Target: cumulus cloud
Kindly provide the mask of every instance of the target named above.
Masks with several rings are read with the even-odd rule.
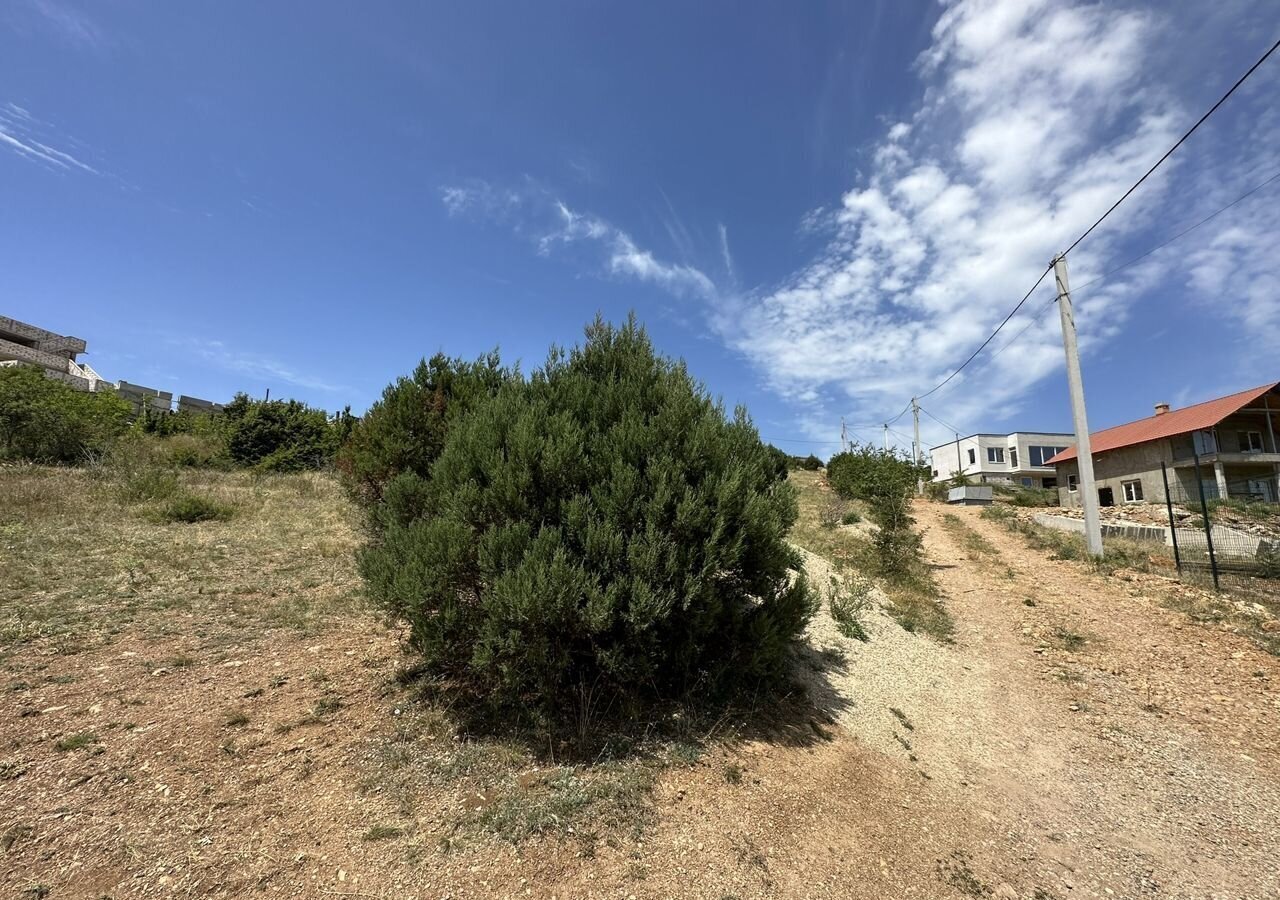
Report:
[[[873,421],[896,413],[909,397],[938,383],[986,337],[1070,239],[1080,233],[1176,139],[1190,117],[1182,104],[1143,69],[1166,24],[1148,13],[1106,5],[1068,5],[1040,0],[976,0],[947,6],[917,67],[925,88],[919,108],[908,120],[889,125],[871,154],[872,165],[833,211],[807,213],[800,230],[811,235],[827,225],[825,245],[812,261],[782,283],[740,299],[718,321],[722,334],[765,374],[770,384],[800,409],[798,422],[821,410],[826,432],[841,412]],[[991,423],[995,409],[1009,413],[1036,382],[1063,364],[1050,278],[980,361],[934,396],[936,405],[960,423]],[[1246,304],[1256,322],[1274,320],[1276,301],[1265,296],[1257,265],[1240,265],[1266,243],[1253,228],[1220,234],[1193,265],[1191,278],[1204,290],[1229,290],[1257,297]],[[1082,292],[1077,305],[1085,351],[1105,343],[1123,324],[1131,300],[1163,276],[1155,261],[1146,261]],[[1117,260],[1117,251],[1105,238],[1109,224],[1070,258],[1073,284],[1088,283]],[[1124,207],[1127,228],[1149,222],[1169,192],[1170,174],[1164,170]]]

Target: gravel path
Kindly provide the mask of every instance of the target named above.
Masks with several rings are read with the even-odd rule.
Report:
[[[1004,812],[1028,868],[1077,896],[1270,897],[1280,895],[1280,795],[1275,740],[1277,736],[1276,660],[1237,635],[1193,625],[1158,604],[1163,579],[1096,575],[1077,563],[1051,560],[969,508],[949,510],[936,504],[919,504],[918,513],[927,551],[958,624],[957,653],[973,663],[969,695],[982,736],[957,734],[958,717],[939,709],[928,721],[941,727],[932,737],[963,766],[969,748],[981,754],[974,777],[1008,800]],[[996,552],[972,558],[942,521],[949,512],[987,540]]]

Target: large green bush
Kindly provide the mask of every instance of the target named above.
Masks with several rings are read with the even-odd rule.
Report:
[[[220,415],[228,434],[228,452],[235,464],[273,471],[293,471],[321,468],[331,461],[337,448],[338,436],[325,410],[313,408],[295,400],[260,401],[251,399],[242,393],[236,396]]]
[[[827,466],[827,481],[842,497],[871,501],[879,497],[904,497],[914,491],[919,478],[929,479],[928,467],[914,465],[909,458],[892,450],[881,450],[869,445],[854,444],[850,449],[832,457]]]
[[[435,673],[499,710],[530,712],[540,724],[584,737],[602,720],[635,714],[662,699],[770,684],[785,672],[791,645],[813,611],[813,596],[785,535],[798,514],[794,490],[778,479],[775,460],[742,410],[730,420],[681,364],[656,356],[646,333],[632,321],[617,329],[596,320],[583,346],[567,354],[557,351],[529,379],[505,378],[495,394],[453,419],[430,471],[405,468],[385,483],[378,517],[384,529],[360,557],[372,597],[410,626],[409,642]]]
[[[102,453],[127,426],[131,405],[110,390],[91,392],[80,391],[63,382],[46,377],[40,368],[21,365],[0,367],[0,457],[50,463],[72,463],[84,461],[86,457]]]
[[[408,471],[425,477],[442,450],[450,423],[481,401],[491,397],[516,374],[502,367],[495,351],[473,362],[446,358],[442,353],[420,363],[410,377],[402,377],[388,387],[360,421],[355,423],[337,458],[337,467],[350,493],[366,506],[380,500],[387,482],[397,474]]]

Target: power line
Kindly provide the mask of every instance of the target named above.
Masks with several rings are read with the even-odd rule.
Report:
[[[1169,158],[1280,46],[1278,39],[1190,128],[1114,203],[1063,252],[1064,257],[1083,241]],[[965,361],[938,384],[915,398],[916,402],[935,393],[951,381],[982,352],[1020,310],[1054,267],[1051,262],[1041,273],[1033,285],[995,329]],[[1124,269],[1168,245],[1233,206],[1280,177],[1279,173],[1240,197],[1159,245],[1079,287],[1078,291]],[[1043,310],[993,355],[993,359],[1005,350],[1035,324],[1043,314]],[[912,406],[910,401],[899,413],[884,424],[885,428],[901,419]]]
[[[890,424],[896,423],[911,407],[911,403],[909,402],[897,415],[883,423],[886,427]]]
[[[1208,222],[1222,213],[1233,207],[1263,188],[1280,179],[1280,172],[1278,172],[1227,204],[1161,243],[1149,249],[1141,254],[1089,281],[1077,288],[1073,288],[1073,293],[1077,294],[1084,289],[1115,274],[1164,248]]]
[[[918,395],[917,400],[922,399],[929,396],[943,387],[975,359],[990,343],[1021,308],[1041,284],[1052,269],[1051,265],[1045,268],[1031,288],[996,328],[970,356],[954,371],[941,382],[923,394]]]
[[[919,410],[939,424],[944,426],[954,433],[958,433],[963,430],[966,430],[955,426],[941,419],[922,407],[919,407]]]
[[[1204,123],[1280,46],[1278,39],[1188,131],[1181,136],[1175,144],[1114,203],[1083,233],[1070,245],[1063,255],[1068,254],[1090,234],[1117,208]],[[929,396],[943,387],[973,361],[991,342],[1022,307],[1052,269],[1051,263],[1041,274],[1033,286],[983,343],[955,370],[942,381],[926,392],[917,396],[917,400]],[[889,423],[897,421],[911,407],[909,405]],[[1121,267],[1131,265],[1144,257],[1138,257]],[[1161,248],[1156,247],[1143,256],[1148,255]],[[1181,236],[1177,234],[1170,242]],[[1106,274],[1114,274],[1118,269]],[[1242,197],[1228,206],[1240,201]],[[1024,328],[1019,336],[1028,329]]]
[[[1205,122],[1280,46],[1280,40],[1277,40],[1232,86],[1187,132],[1183,134],[1173,146],[1167,151],[1096,221],[1067,248],[1063,255],[1067,255],[1091,233],[1117,208]]]
[[[1168,246],[1240,203],[1257,192],[1280,179],[1280,171],[1248,190],[1248,191],[1162,242],[1121,264],[1072,290],[1073,294],[1077,296],[1088,288],[1097,284]],[[1050,299],[1032,319],[1008,341],[991,354],[986,361],[988,365],[1039,322],[1056,301],[1056,297]]]
[[[761,438],[762,441],[769,444],[780,443],[792,443],[822,445],[836,444],[840,443],[838,438],[827,440],[793,439],[771,438]]]

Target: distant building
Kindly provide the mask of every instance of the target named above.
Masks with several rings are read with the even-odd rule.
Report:
[[[186,395],[180,395],[178,399],[177,408],[178,413],[201,414],[209,414],[223,411],[224,405]]]
[[[1096,488],[1101,506],[1166,500],[1161,462],[1167,468],[1173,500],[1198,497],[1200,489],[1195,472],[1198,455],[1201,482],[1207,498],[1237,498],[1268,502],[1280,501],[1280,448],[1277,444],[1277,433],[1280,429],[1280,383],[1272,383],[1227,396],[1172,411],[1167,403],[1156,404],[1153,416],[1090,434]],[[1050,460],[1057,470],[1061,505],[1068,507],[1079,506],[1077,447],[1071,446]]]
[[[86,352],[86,342],[79,338],[62,335],[7,317],[0,316],[0,365],[34,365],[44,370],[47,376],[64,382],[79,390],[96,391],[104,379],[86,363],[77,362],[77,356]]]
[[[173,393],[122,381],[116,382],[114,386],[119,396],[133,404],[135,413],[141,413],[144,408],[154,412],[172,412]]]
[[[1048,461],[1075,441],[1073,433],[1015,432],[1006,434],[974,434],[930,449],[932,480],[940,482],[962,475],[971,482],[1011,484],[1029,488],[1053,488],[1057,486],[1057,474]]]

